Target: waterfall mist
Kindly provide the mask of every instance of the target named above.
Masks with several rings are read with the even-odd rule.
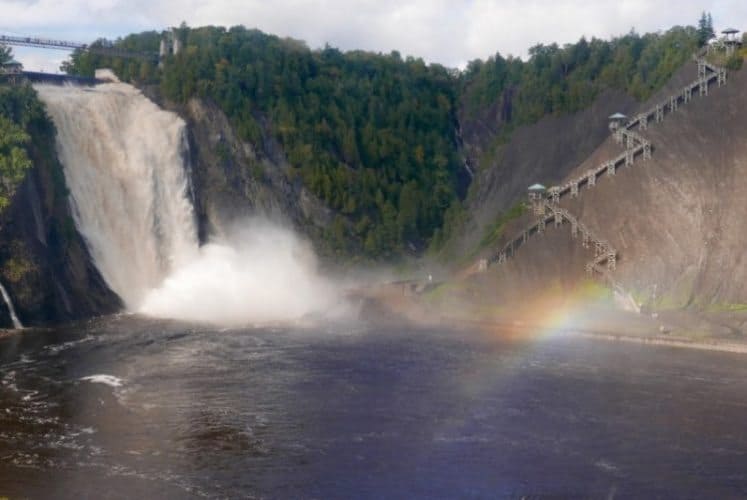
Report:
[[[324,314],[338,302],[332,286],[317,273],[313,254],[289,231],[255,220],[236,227],[227,236],[199,248],[195,218],[189,192],[188,147],[185,124],[176,114],[164,111],[130,85],[115,83],[86,88],[39,85],[35,87],[48,109],[57,129],[57,147],[70,193],[70,201],[76,225],[86,242],[97,267],[111,289],[121,297],[129,310],[155,316],[227,324],[290,320],[310,314]]]

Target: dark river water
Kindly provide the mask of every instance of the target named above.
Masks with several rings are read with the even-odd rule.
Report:
[[[561,336],[509,342],[486,333],[368,327],[339,324],[322,327],[225,330],[120,316],[49,331],[33,331],[0,340],[0,497],[49,498],[566,498],[737,498],[747,496],[747,356],[634,345]]]

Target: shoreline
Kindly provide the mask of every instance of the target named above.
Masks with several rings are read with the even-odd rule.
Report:
[[[747,343],[733,342],[718,339],[700,340],[695,340],[682,337],[642,336],[584,331],[571,331],[571,333],[580,337],[596,340],[602,340],[614,342],[623,342],[657,346],[672,347],[706,351],[721,352],[740,354],[747,354]]]

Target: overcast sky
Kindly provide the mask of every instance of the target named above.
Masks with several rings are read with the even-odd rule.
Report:
[[[160,30],[186,21],[190,26],[242,24],[275,34],[304,40],[313,48],[328,44],[345,49],[361,49],[384,52],[394,50],[452,67],[463,67],[468,60],[485,58],[498,51],[505,55],[525,56],[528,48],[536,43],[573,42],[584,36],[606,37],[623,34],[634,27],[640,33],[662,30],[678,24],[694,24],[703,10],[711,11],[717,29],[732,26],[739,29],[747,28],[747,0],[676,0],[295,0],[0,0],[0,33],[18,35],[37,35],[86,42],[101,37],[111,38],[150,29]],[[56,71],[65,56],[64,52],[19,49],[15,49],[17,58],[32,70]]]

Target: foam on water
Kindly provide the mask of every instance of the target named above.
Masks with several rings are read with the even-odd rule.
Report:
[[[189,155],[185,124],[176,114],[164,111],[129,84],[113,83],[86,89],[45,85],[35,86],[56,124],[58,153],[63,164],[76,225],[87,243],[97,267],[111,289],[121,297],[129,310],[153,316],[233,325],[295,320],[308,315],[317,316],[337,307],[340,302],[332,288],[317,272],[313,255],[290,231],[257,220],[238,225],[219,239],[200,248],[194,212],[190,194]]]
[[[121,387],[124,383],[122,379],[113,375],[103,374],[94,375],[83,377],[80,380],[103,384],[116,388]]]

